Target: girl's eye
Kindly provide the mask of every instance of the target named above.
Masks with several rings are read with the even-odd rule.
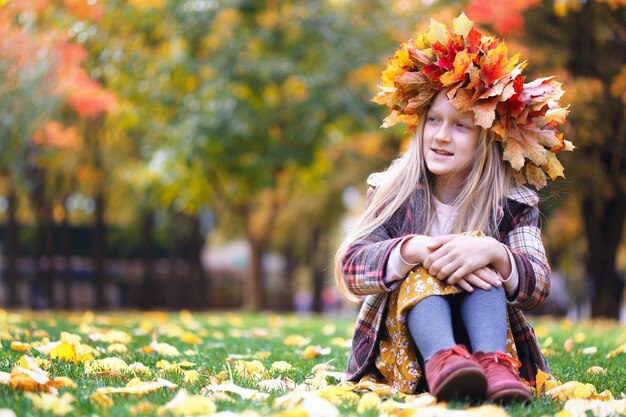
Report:
[[[463,123],[457,123],[457,126],[463,129],[469,129],[471,128],[467,125]]]
[[[435,122],[439,120],[437,118],[433,116],[429,116],[427,119],[427,121],[431,122]]]

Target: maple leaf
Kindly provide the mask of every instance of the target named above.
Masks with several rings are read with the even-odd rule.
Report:
[[[541,168],[537,166],[532,163],[525,163],[524,173],[529,184],[532,185],[538,189],[544,188],[547,184],[546,176],[544,172]]]
[[[50,359],[59,359],[63,361],[70,362],[76,362],[77,360],[76,350],[72,344],[65,342],[63,342],[54,348],[50,352]]]
[[[462,12],[457,18],[453,19],[453,29],[454,33],[462,36],[467,37],[473,27],[473,22],[465,15],[466,14]]]
[[[481,58],[480,73],[486,89],[490,88],[513,70],[519,60],[519,54],[514,55],[511,59],[508,59],[507,54],[507,48],[505,43],[500,42],[495,49],[490,50]]]
[[[544,170],[550,177],[553,181],[558,177],[564,177],[564,169],[562,165],[555,155],[550,152],[546,154],[547,162],[544,166],[541,166]]]
[[[428,31],[425,36],[428,41],[432,46],[438,43],[442,44],[446,44],[447,40],[448,40],[447,29],[445,25],[431,18],[430,21],[430,27]]]
[[[440,81],[444,86],[448,86],[457,82],[465,80],[468,69],[472,64],[472,58],[467,51],[463,50],[456,54],[453,65],[453,69],[445,73],[440,77]]]

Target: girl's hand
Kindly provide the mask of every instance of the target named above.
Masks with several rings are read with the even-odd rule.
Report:
[[[493,287],[499,287],[503,286],[500,274],[488,267],[483,267],[452,283],[450,278],[446,280],[447,284],[451,285],[455,284],[460,287],[469,292],[472,292],[474,288],[479,288],[487,291]]]
[[[434,243],[427,248],[433,251],[424,261],[423,265],[430,274],[441,280],[445,280],[449,284],[458,284],[462,279],[468,283],[477,284],[481,281],[493,285],[498,285],[496,281],[500,284],[500,277],[496,280],[493,274],[490,274],[484,270],[489,264],[494,264],[501,275],[509,276],[511,268],[506,250],[502,244],[490,237],[476,237],[460,235],[447,235],[434,238]],[[474,285],[480,288],[480,285]]]
[[[423,263],[426,258],[432,253],[432,249],[429,248],[437,243],[435,239],[429,236],[423,235],[416,235],[405,241],[400,249],[400,253],[403,259],[411,263]]]

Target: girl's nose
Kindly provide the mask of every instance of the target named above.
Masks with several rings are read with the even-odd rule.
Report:
[[[438,141],[448,141],[451,139],[450,135],[450,131],[448,127],[447,123],[443,123],[437,131],[435,132],[434,139]]]

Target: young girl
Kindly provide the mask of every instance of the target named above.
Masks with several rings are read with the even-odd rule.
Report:
[[[382,127],[404,122],[414,134],[409,151],[393,162],[386,172],[369,176],[368,206],[336,254],[336,275],[339,287],[349,298],[363,302],[355,329],[347,372],[350,381],[368,380],[387,383],[408,394],[427,387],[441,401],[457,396],[500,401],[530,400],[530,387],[519,378],[534,386],[537,369],[549,372],[531,327],[522,313],[542,303],[550,292],[549,269],[540,237],[538,195],[521,184],[527,182],[540,189],[546,182],[546,173],[554,180],[563,170],[554,153],[574,148],[554,126],[564,123],[567,111],[557,105],[563,90],[550,77],[525,84],[521,73],[526,63],[517,64],[518,56],[508,58],[505,43],[479,33],[463,13],[453,23],[453,31],[433,20],[428,32],[402,44],[384,72],[382,90],[374,101],[394,109]]]

